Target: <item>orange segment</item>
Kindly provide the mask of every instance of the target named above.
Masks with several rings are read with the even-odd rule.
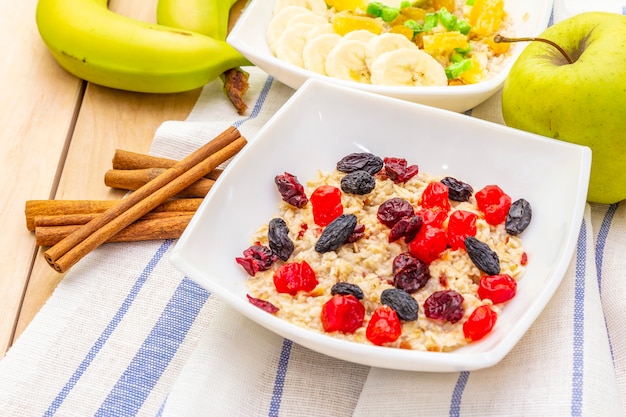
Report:
[[[337,12],[349,10],[350,11],[355,11],[358,9],[364,11],[367,6],[367,0],[326,0],[326,4],[330,7],[334,7]]]
[[[453,31],[449,32],[441,32],[430,35],[423,35],[423,49],[430,54],[448,54],[453,52],[457,48],[466,48],[468,45],[468,41],[467,37],[459,32]]]
[[[342,36],[355,30],[367,30],[377,35],[381,34],[384,28],[382,20],[362,15],[359,15],[345,11],[334,14],[331,21],[334,31],[338,34]]]
[[[486,36],[496,32],[499,28],[504,17],[504,0],[476,0],[470,12],[469,21],[472,27],[471,32],[479,36]]]
[[[503,42],[497,43],[493,40],[493,36],[489,36],[486,40],[486,43],[496,56],[504,54],[509,51],[510,47],[510,43],[506,42]]]

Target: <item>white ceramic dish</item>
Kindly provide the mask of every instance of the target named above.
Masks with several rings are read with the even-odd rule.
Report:
[[[573,254],[584,210],[592,152],[587,148],[542,137],[456,113],[343,87],[317,80],[308,80],[268,122],[229,165],[201,206],[173,251],[171,260],[175,266],[239,312],[263,326],[299,344],[334,357],[367,365],[404,370],[441,372],[479,369],[494,365],[509,352],[531,325],[549,301],[561,281]],[[234,260],[249,246],[252,234],[275,214],[280,197],[273,182],[274,176],[287,170],[303,182],[315,176],[317,169],[332,170],[339,159],[349,153],[364,151],[383,156],[399,156],[419,165],[420,171],[433,175],[450,175],[468,182],[478,189],[487,184],[497,183],[515,199],[523,197],[533,205],[533,221],[521,236],[530,258],[526,273],[519,283],[518,294],[505,308],[491,334],[482,340],[449,353],[410,351],[344,341],[298,327],[261,310],[247,301],[245,280],[248,276]]]
[[[323,79],[349,87],[459,112],[463,112],[476,106],[489,98],[500,89],[515,59],[524,47],[524,43],[512,43],[512,54],[501,72],[492,79],[474,85],[441,87],[388,87],[338,80],[306,70],[280,60],[273,56],[266,42],[266,32],[276,0],[251,0],[228,37],[227,41],[249,59],[252,63],[288,86],[297,89],[309,78]],[[514,21],[516,36],[538,36],[547,26],[551,15],[553,0],[507,0],[504,8]]]

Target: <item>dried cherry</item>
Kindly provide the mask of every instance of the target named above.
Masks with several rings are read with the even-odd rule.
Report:
[[[489,299],[495,304],[502,303],[510,300],[516,295],[517,283],[509,274],[500,274],[499,275],[481,276],[477,292],[480,300]]]
[[[357,223],[357,217],[353,214],[342,214],[325,227],[320,237],[315,245],[315,250],[320,253],[323,253],[333,251],[337,249],[347,241],[347,240],[353,233]]]
[[[382,169],[384,164],[381,158],[373,154],[364,152],[365,153],[352,153],[343,157],[336,165],[336,169],[341,172],[348,173],[360,170],[365,171],[372,175],[376,174]]]
[[[363,305],[355,296],[349,294],[345,295],[336,294],[325,303],[322,307],[320,319],[323,327],[326,332],[332,332],[337,331],[345,333],[354,333],[363,323],[365,313],[365,309]]]
[[[273,218],[269,223],[268,232],[269,247],[276,255],[280,260],[287,261],[295,249],[294,244],[289,237],[289,230],[285,221],[281,218]]]
[[[485,220],[491,225],[497,225],[503,223],[505,220],[511,205],[511,197],[507,194],[497,185],[487,185],[476,193],[475,196],[477,205],[484,214]]]
[[[433,181],[428,184],[424,190],[422,194],[421,201],[421,207],[427,209],[436,208],[434,207],[440,208],[446,212],[450,211],[450,204],[448,194],[448,187],[441,182],[437,181]]]
[[[375,310],[366,328],[366,338],[372,343],[379,346],[396,341],[400,336],[402,332],[401,322],[396,312],[390,307],[385,305],[381,305]]]
[[[394,226],[398,221],[404,217],[409,217],[414,215],[414,209],[410,202],[399,197],[394,197],[388,200],[387,200],[380,205],[377,212],[377,218],[381,223],[390,228]]]
[[[466,250],[470,258],[476,267],[488,275],[498,275],[500,272],[500,263],[498,254],[489,247],[487,243],[483,242],[472,236],[465,237],[465,244]]]
[[[277,292],[282,293],[287,293],[292,295],[296,295],[298,291],[312,291],[318,284],[318,282],[314,271],[306,261],[299,262],[287,263],[278,268],[273,275],[273,279]]]
[[[445,230],[435,227],[423,225],[417,235],[409,244],[409,250],[412,255],[426,263],[429,264],[439,257],[447,248],[447,236]]]
[[[323,227],[327,225],[343,213],[343,208],[341,200],[341,191],[339,188],[329,185],[321,185],[314,190],[310,197],[312,206],[312,211],[315,224]]]
[[[453,250],[460,249],[465,249],[465,245],[464,241],[467,236],[476,236],[476,221],[478,217],[476,214],[468,211],[461,210],[457,210],[450,214],[448,221],[447,234],[448,232],[448,244]]]
[[[448,321],[451,323],[456,323],[463,317],[464,313],[463,303],[464,299],[462,295],[456,291],[452,290],[440,290],[432,293],[424,302],[424,312],[425,316],[431,319],[443,322]]]
[[[432,208],[422,208],[418,210],[416,214],[422,218],[422,224],[434,227],[442,227],[443,223],[448,217],[447,211],[439,207],[434,207]]]
[[[419,307],[417,302],[410,294],[403,290],[396,288],[390,288],[382,291],[380,298],[381,304],[391,307],[397,314],[400,319],[406,321],[412,321],[417,319]]]
[[[463,324],[464,337],[470,341],[476,341],[481,339],[489,333],[493,328],[497,320],[497,313],[491,309],[488,305],[481,305],[474,310]]]
[[[407,252],[402,252],[394,258],[392,269],[395,287],[405,291],[408,293],[413,293],[424,287],[431,276],[430,273],[429,266],[424,262]]]
[[[297,179],[297,177],[289,173],[285,172],[284,174],[275,176],[275,183],[280,194],[284,201],[298,208],[302,208],[308,203],[308,199],[305,193],[304,188]]]

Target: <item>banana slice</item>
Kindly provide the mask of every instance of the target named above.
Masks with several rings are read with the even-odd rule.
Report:
[[[328,11],[328,8],[324,0],[277,0],[274,7],[274,13],[276,13],[280,10],[286,7],[291,6],[296,6],[303,7],[308,9],[314,13],[320,15],[327,15]]]
[[[329,52],[326,58],[325,69],[328,76],[339,79],[366,83],[370,83],[370,72],[366,63],[366,57],[367,43],[359,40],[345,40],[345,37]]]
[[[325,33],[311,39],[306,44],[302,52],[302,56],[305,69],[324,75],[327,75],[325,68],[326,58],[332,49],[342,40],[341,36],[335,33]]]
[[[270,49],[275,55],[276,51],[276,42],[284,32],[292,18],[301,14],[313,14],[310,10],[304,7],[298,6],[288,6],[283,8],[277,13],[273,17],[270,22],[266,34],[266,38]]]
[[[405,48],[384,53],[372,62],[371,69],[371,76],[370,80],[372,84],[392,86],[447,86],[447,79],[444,69],[438,62],[427,53],[419,49]]]
[[[327,23],[320,25],[315,29],[309,32],[309,36],[308,39],[311,40],[318,37],[319,36],[325,34],[337,34],[334,30],[333,25],[330,23]]]
[[[384,33],[371,39],[368,43],[367,55],[366,60],[369,67],[376,58],[384,53],[399,49],[405,48],[412,49],[410,48],[418,49],[418,46],[402,34],[394,33]]]
[[[346,40],[357,40],[365,42],[368,42],[373,39],[377,37],[377,35],[367,30],[363,29],[360,29],[349,32],[342,37]]]
[[[298,14],[294,15],[287,23],[287,27],[301,23],[306,24],[312,24],[318,26],[322,26],[328,24],[330,24],[328,19],[320,15],[311,12],[307,13]]]
[[[304,67],[303,54],[303,50],[308,40],[308,33],[318,27],[314,24],[300,23],[295,24],[290,24],[285,30],[280,38],[276,41],[276,56],[277,58],[302,68]]]

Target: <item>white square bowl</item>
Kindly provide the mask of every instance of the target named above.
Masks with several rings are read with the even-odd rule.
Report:
[[[248,5],[227,38],[227,42],[234,47],[252,63],[291,88],[298,89],[306,80],[311,78],[324,80],[348,87],[459,112],[463,112],[472,108],[485,101],[501,88],[514,61],[525,46],[525,43],[513,43],[511,56],[507,59],[500,73],[488,80],[473,85],[434,87],[409,87],[372,85],[336,79],[304,69],[280,60],[272,54],[266,40],[266,34],[276,0],[252,0]],[[515,37],[530,37],[539,35],[548,25],[552,10],[553,0],[505,0],[505,10],[513,21]]]
[[[341,359],[367,365],[394,369],[437,372],[473,370],[494,365],[509,352],[531,325],[550,300],[566,272],[574,251],[585,207],[591,160],[591,149],[523,132],[468,116],[314,80],[308,80],[267,123],[226,168],[199,209],[171,254],[171,261],[176,267],[243,315],[284,337],[316,351]],[[291,172],[303,181],[314,177],[318,169],[331,171],[340,158],[350,153],[366,151],[382,156],[399,156],[419,165],[420,171],[435,176],[453,176],[469,183],[477,189],[497,182],[513,199],[523,197],[533,205],[533,220],[521,237],[529,257],[526,273],[519,282],[517,296],[507,304],[492,332],[482,340],[450,352],[424,352],[382,347],[341,340],[293,325],[250,304],[247,299],[246,280],[248,276],[235,260],[250,243],[251,236],[276,213],[280,198],[273,180],[278,173]]]

